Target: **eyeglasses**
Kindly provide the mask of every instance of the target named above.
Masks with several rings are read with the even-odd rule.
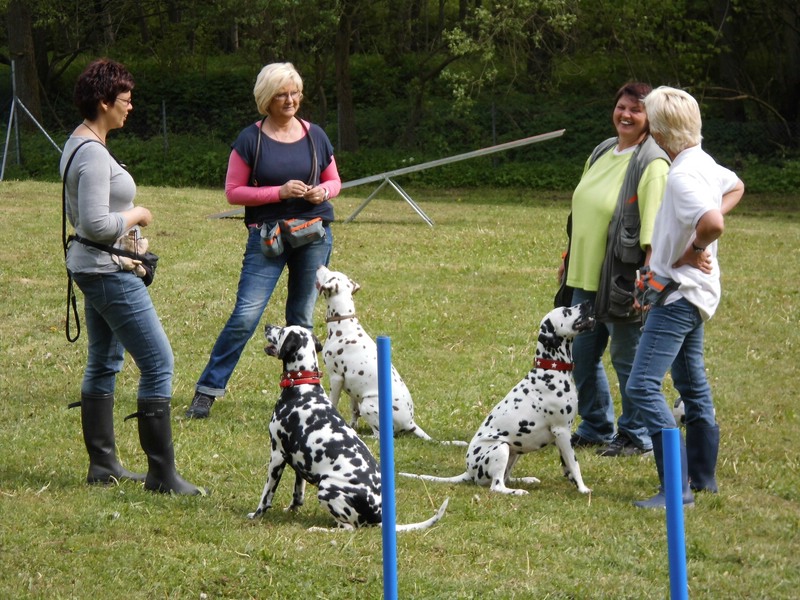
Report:
[[[115,101],[121,101],[125,103],[126,103],[127,106],[131,106],[132,104],[132,99],[130,98],[115,97]]]
[[[278,101],[284,102],[290,98],[293,100],[300,100],[303,96],[302,92],[298,91],[288,92],[282,93],[275,95],[273,99]]]

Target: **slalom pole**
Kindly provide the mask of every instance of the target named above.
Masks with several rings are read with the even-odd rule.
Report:
[[[385,336],[377,336],[378,364],[380,454],[382,514],[382,536],[384,600],[398,600],[396,539],[396,522],[393,429],[391,347],[390,339]]]
[[[676,428],[664,428],[662,433],[666,506],[666,520],[669,566],[670,588],[670,600],[688,600],[688,592],[683,505],[680,441],[680,431]]]

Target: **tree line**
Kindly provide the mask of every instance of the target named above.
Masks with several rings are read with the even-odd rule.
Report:
[[[403,123],[393,131],[391,145],[411,149],[430,142],[420,134],[426,123],[469,113],[477,105],[494,109],[520,95],[558,104],[558,98],[597,98],[606,102],[621,83],[633,79],[682,87],[694,93],[710,113],[733,123],[765,123],[763,134],[775,150],[797,149],[800,105],[800,5],[794,0],[679,0],[661,3],[637,0],[187,0],[0,0],[5,36],[0,49],[0,63],[14,63],[16,94],[36,118],[46,123],[58,118],[60,105],[66,104],[77,69],[93,57],[105,55],[158,73],[163,82],[171,77],[204,76],[211,71],[245,69],[252,80],[262,64],[278,60],[292,61],[304,76],[307,101],[319,123],[335,120],[338,150],[355,153],[369,138],[369,111],[392,105]],[[202,119],[204,108],[198,105],[194,119]],[[463,118],[460,127],[470,128],[470,117]]]

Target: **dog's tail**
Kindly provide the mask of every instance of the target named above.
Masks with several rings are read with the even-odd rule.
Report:
[[[417,479],[442,483],[464,483],[474,481],[467,471],[459,475],[450,477],[443,477],[421,474],[416,474],[404,472],[397,473],[402,476]]]
[[[433,438],[429,435],[416,423],[412,421],[412,426],[408,431],[412,433],[418,437],[427,441],[439,443],[443,445],[464,446],[468,446],[468,442],[460,440],[442,441],[437,440]]]
[[[449,502],[449,498],[446,498],[438,510],[432,517],[425,521],[417,523],[398,525],[396,525],[396,531],[398,532],[413,531],[426,529],[432,526],[436,523],[443,517]]]
[[[412,420],[412,421],[407,431],[418,437],[427,441],[434,441],[434,439],[423,430],[417,423]]]

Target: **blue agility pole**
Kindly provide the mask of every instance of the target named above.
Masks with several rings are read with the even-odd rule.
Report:
[[[391,369],[391,342],[387,336],[377,336],[378,364],[380,454],[381,474],[383,565],[384,600],[397,600],[398,589],[397,576],[396,530],[395,484],[394,473],[393,421]]]
[[[669,566],[670,586],[670,600],[688,600],[688,592],[683,505],[680,441],[680,431],[676,428],[664,428],[662,432],[665,494],[666,500],[666,520]]]

